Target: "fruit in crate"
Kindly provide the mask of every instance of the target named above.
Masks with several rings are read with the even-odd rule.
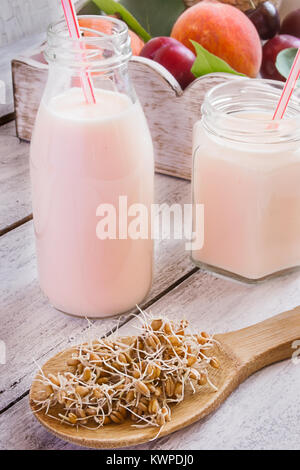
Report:
[[[130,30],[129,29],[129,34],[131,41],[131,45],[132,53],[134,56],[138,56],[143,48],[145,43],[143,41],[137,34]]]
[[[196,58],[193,52],[175,39],[167,37],[156,37],[147,42],[141,51],[140,55],[153,60],[161,64],[175,77],[183,89],[192,82],[196,77],[190,72]]]
[[[191,39],[199,43],[206,49],[227,62],[234,70],[252,77],[256,77],[261,66],[262,54],[261,42],[257,31],[255,27],[248,17],[242,12],[231,5],[220,3],[214,0],[205,1],[199,3],[188,9],[179,17],[174,26],[172,31],[171,36],[181,42],[187,47],[194,51],[194,47],[191,42]]]
[[[249,0],[254,8],[249,9],[245,13],[252,22],[256,28],[259,34],[260,38],[264,40],[269,39],[275,36],[279,32],[280,26],[280,20],[278,11],[274,4],[269,1],[266,1],[260,4],[256,8],[253,0]]]
[[[229,4],[234,6],[238,8],[243,11],[245,11],[249,9],[249,4],[250,0],[219,0],[220,2]],[[205,0],[183,0],[186,6],[190,7],[199,2]],[[272,4],[274,4],[278,10],[282,2],[282,0],[270,0]],[[257,6],[258,5],[266,0],[253,0]]]
[[[300,38],[300,8],[297,9],[289,13],[284,19],[281,26],[280,33],[283,34],[287,34]]]
[[[263,58],[261,70],[261,75],[263,78],[276,80],[285,81],[285,79],[277,70],[276,65],[276,59],[279,52],[285,49],[290,48],[300,48],[300,39],[296,37],[289,35],[285,34],[281,34],[276,36],[265,43],[263,47]]]
[[[162,37],[156,37],[147,42],[143,48],[140,53],[141,56],[154,60],[155,55],[159,49],[168,45],[173,44],[178,44],[178,41],[172,38],[164,36],[160,36]]]
[[[112,26],[107,22],[101,16],[97,17],[84,16],[79,18],[79,23],[80,27],[84,27],[93,30],[104,32],[107,30],[109,34]],[[132,54],[137,56],[140,52],[144,45],[144,42],[136,33],[129,29],[129,33],[131,44]],[[95,33],[85,31],[84,36],[93,36]],[[117,18],[119,18],[118,15],[108,15]]]

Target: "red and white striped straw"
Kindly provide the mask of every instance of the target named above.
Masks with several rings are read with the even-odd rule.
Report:
[[[299,48],[295,58],[285,85],[273,116],[273,120],[279,120],[283,118],[285,112],[292,94],[296,86],[298,79],[300,75],[300,48]]]
[[[72,0],[61,0],[63,9],[69,32],[71,38],[76,39],[80,39],[81,37],[80,29],[75,9]],[[90,72],[86,71],[81,74],[81,82],[85,97],[87,103],[92,104],[96,103],[95,95],[91,78],[89,73]]]

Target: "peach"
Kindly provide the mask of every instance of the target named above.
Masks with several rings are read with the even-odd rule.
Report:
[[[132,53],[134,56],[138,56],[143,48],[145,44],[143,40],[134,32],[131,30],[129,30],[129,34],[131,39],[131,45]]]
[[[105,33],[110,34],[112,29],[112,25],[102,17],[93,17],[88,16],[79,18],[79,26],[93,29],[97,31],[98,30]],[[133,55],[139,55],[144,45],[144,41],[134,32],[129,29],[129,34],[131,41],[131,47]],[[94,33],[85,32],[85,36],[94,36]],[[112,17],[118,18],[118,15],[108,15]]]
[[[262,58],[262,49],[259,36],[255,27],[248,17],[242,12],[235,7],[212,0],[206,1],[201,2],[186,10],[177,20],[172,30],[171,37],[177,39],[194,52],[194,48],[190,40],[195,40],[210,52],[223,59],[234,69],[251,77],[256,77],[260,69]]]

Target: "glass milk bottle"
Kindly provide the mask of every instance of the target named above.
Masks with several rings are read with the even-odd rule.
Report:
[[[195,215],[193,220],[194,230],[204,230],[204,245],[192,251],[192,258],[196,265],[219,273],[250,282],[254,282],[275,274],[298,267],[300,263],[300,92],[296,90],[283,119],[275,123],[271,120],[284,84],[279,82],[263,80],[236,79],[213,88],[206,96],[202,109],[202,120],[196,123],[194,130],[194,153],[192,182],[194,210],[197,204],[204,204],[204,226],[198,227]]]
[[[108,17],[80,17],[80,23],[83,36],[79,42],[70,38],[64,20],[49,27],[45,55],[49,65],[49,76],[37,116],[32,139],[30,158],[34,221],[39,277],[42,290],[57,309],[76,316],[103,317],[128,311],[143,300],[151,287],[152,277],[152,257],[153,245],[150,234],[150,207],[153,201],[154,166],[152,141],[143,111],[128,76],[128,64],[131,54],[130,42],[127,26],[119,20]],[[89,74],[93,84],[96,103],[90,104],[86,102],[82,84],[83,76]],[[139,232],[136,225],[144,227]]]

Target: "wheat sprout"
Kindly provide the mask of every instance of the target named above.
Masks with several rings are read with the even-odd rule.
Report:
[[[137,335],[123,338],[118,335],[118,328],[109,340],[100,338],[78,346],[72,356],[67,362],[69,372],[45,375],[41,368],[37,380],[43,384],[39,399],[33,399],[36,406],[36,412],[42,411],[52,418],[74,426],[96,429],[108,423],[122,424],[128,416],[133,421],[132,426],[139,427],[154,426],[160,429],[171,419],[171,406],[184,400],[186,391],[189,387],[195,394],[196,387],[210,386],[213,391],[218,390],[209,377],[209,367],[220,368],[220,363],[216,357],[209,357],[205,354],[215,345],[216,341],[205,332],[198,334],[189,327],[187,320],[172,321],[165,317],[154,318],[149,314],[140,310],[141,315],[136,316],[139,322]],[[57,415],[49,414],[55,406],[59,408]]]

